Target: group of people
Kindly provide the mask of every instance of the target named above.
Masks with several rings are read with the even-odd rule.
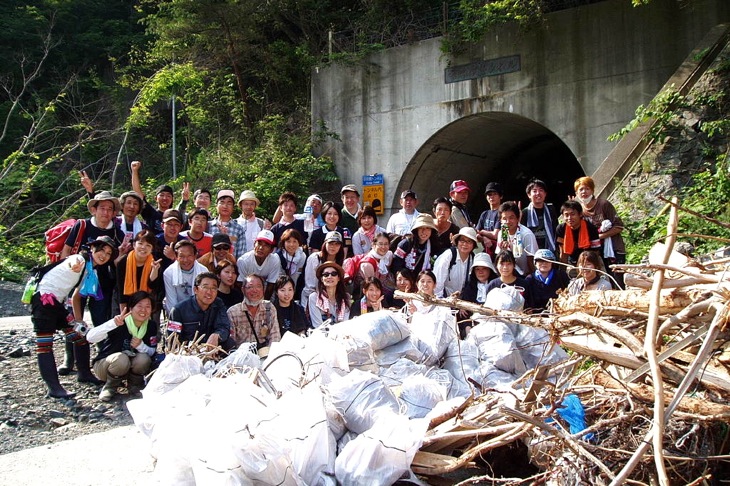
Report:
[[[309,195],[300,214],[299,198],[289,191],[281,195],[271,221],[256,214],[260,202],[252,190],[243,190],[237,199],[234,190],[224,188],[214,193],[201,187],[191,195],[187,182],[175,208],[173,188],[163,184],[156,189],[154,203],[148,201],[140,182],[141,162],[132,162],[132,189],[117,198],[107,191],[95,192],[92,181],[82,171],[81,182],[88,192],[90,217],[76,222],[67,238],[59,261],[46,269],[32,298],[31,312],[37,339],[39,369],[52,397],[72,397],[60,384],[58,374],[69,374],[76,366],[78,381],[104,384],[99,398],[110,401],[125,381],[131,394],[143,387],[143,378],[158,358],[158,342],[175,333],[182,342],[203,335],[207,345],[227,351],[245,344],[262,351],[288,331],[299,334],[324,325],[332,325],[354,316],[389,308],[412,314],[422,311],[417,304],[397,298],[395,291],[443,296],[459,292],[462,299],[484,304],[489,291],[504,286],[518,287],[528,310],[540,313],[561,288],[576,292],[613,287],[606,275],[608,264],[624,262],[623,225],[610,202],[593,197],[595,187],[590,176],[575,181],[575,196],[562,204],[559,214],[546,202],[547,184],[532,180],[526,190],[530,203],[524,210],[515,202],[505,201],[501,183],[489,182],[484,193],[489,206],[474,223],[467,205],[472,191],[463,179],[452,182],[448,196],[436,198],[430,212],[419,212],[416,192],[407,189],[400,194],[401,209],[382,227],[372,206],[361,206],[359,189],[351,183],[341,188],[339,201],[325,201],[317,194]],[[64,363],[56,370],[52,347],[53,335],[59,329],[67,335]],[[582,273],[571,281],[563,268],[563,262],[578,266]],[[84,335],[84,308],[91,314],[90,330]],[[89,343],[97,343],[98,350],[91,364]],[[241,216],[233,217],[237,205]]]

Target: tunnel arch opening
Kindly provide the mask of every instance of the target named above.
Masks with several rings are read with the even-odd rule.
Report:
[[[419,195],[419,211],[430,211],[433,200],[438,197],[448,195],[450,183],[454,180],[463,179],[469,184],[471,191],[468,205],[474,222],[487,207],[484,191],[489,182],[501,182],[505,189],[504,200],[522,201],[523,208],[529,203],[524,189],[532,178],[544,180],[548,187],[547,202],[552,203],[558,208],[573,193],[574,180],[586,175],[578,160],[569,148],[557,135],[541,124],[522,116],[505,112],[485,112],[461,118],[445,126],[429,138],[412,157],[401,178],[393,202],[393,211],[400,209],[399,196],[402,191],[411,188]]]

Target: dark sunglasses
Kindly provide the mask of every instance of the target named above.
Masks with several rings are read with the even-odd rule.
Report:
[[[216,245],[214,248],[218,250],[230,250],[231,246],[232,245],[224,244],[218,244],[220,245]]]
[[[322,272],[322,277],[331,277],[338,276],[338,272],[334,271],[336,272]]]

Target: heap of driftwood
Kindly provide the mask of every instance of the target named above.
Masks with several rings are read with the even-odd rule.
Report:
[[[490,472],[465,480],[462,484],[493,483],[610,484],[716,484],[730,479],[730,351],[728,325],[730,298],[730,258],[701,263],[673,251],[676,234],[678,205],[672,201],[667,241],[654,247],[646,264],[615,267],[626,272],[626,283],[633,288],[623,291],[589,292],[573,296],[561,295],[553,302],[549,313],[540,316],[494,311],[451,297],[442,300],[409,293],[399,295],[488,315],[496,315],[520,324],[547,329],[554,341],[570,351],[573,362],[561,365],[560,370],[538,367],[509,393],[488,389],[433,422],[411,468],[417,474],[432,478],[479,465]],[[588,428],[573,434],[556,411],[567,394],[576,394],[584,406]],[[500,462],[515,460],[519,449],[536,468],[524,467],[510,478]]]

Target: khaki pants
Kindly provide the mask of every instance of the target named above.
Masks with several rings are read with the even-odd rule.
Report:
[[[150,369],[152,362],[151,357],[145,353],[137,353],[134,357],[130,357],[120,351],[94,363],[93,369],[96,376],[101,380],[106,381],[109,374],[118,378],[126,377],[130,372],[139,375],[145,375]]]

